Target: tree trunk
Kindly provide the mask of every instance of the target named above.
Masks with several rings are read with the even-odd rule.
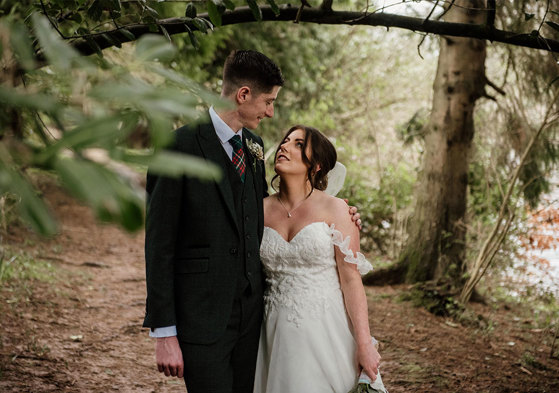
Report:
[[[397,264],[393,269],[401,273],[400,281],[409,283],[443,280],[460,287],[464,264],[466,228],[464,224],[467,204],[467,190],[469,159],[474,130],[473,114],[476,100],[484,95],[486,44],[483,40],[442,36],[440,40],[440,51],[437,71],[434,83],[434,94],[431,114],[425,135],[425,147],[422,168],[415,194],[415,209],[409,225],[409,237]],[[475,24],[483,24],[488,14],[481,10],[485,5],[483,0],[457,0],[445,16],[446,21]],[[373,275],[364,281],[371,283],[375,280]]]

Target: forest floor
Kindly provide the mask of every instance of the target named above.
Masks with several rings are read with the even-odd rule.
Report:
[[[185,392],[184,382],[159,375],[154,364],[154,343],[141,326],[144,313],[145,292],[143,250],[143,233],[131,235],[114,226],[97,223],[89,210],[61,191],[54,181],[42,179],[38,185],[60,222],[61,234],[51,239],[40,238],[18,225],[9,228],[3,239],[4,252],[17,258],[10,264],[26,266],[28,272],[4,281],[0,289],[0,392]],[[391,392],[559,392],[559,360],[549,358],[554,332],[548,327],[539,326],[530,305],[499,303],[472,305],[472,322],[464,325],[452,320],[436,316],[397,299],[410,288],[403,286],[367,287],[372,331],[381,343],[383,381]]]

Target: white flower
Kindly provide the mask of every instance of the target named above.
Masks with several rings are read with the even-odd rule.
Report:
[[[256,169],[256,160],[260,160],[262,161],[264,160],[264,156],[263,149],[261,145],[253,141],[249,138],[247,138],[246,142],[248,150],[253,157],[254,158],[253,163],[255,171]]]

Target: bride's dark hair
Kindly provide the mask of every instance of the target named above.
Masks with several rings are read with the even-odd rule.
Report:
[[[287,132],[278,145],[274,159],[274,165],[276,161],[277,154],[285,140],[292,132],[299,129],[304,131],[305,135],[302,150],[302,160],[308,166],[307,177],[312,187],[311,192],[315,189],[322,191],[326,189],[328,182],[327,174],[335,165],[337,159],[337,155],[334,145],[319,131],[312,127],[301,125],[293,125]],[[272,187],[277,190],[274,182],[280,177],[277,173],[273,178],[271,182]],[[309,145],[311,149],[310,157],[307,157],[306,150]],[[319,170],[315,171],[316,166],[320,166]]]

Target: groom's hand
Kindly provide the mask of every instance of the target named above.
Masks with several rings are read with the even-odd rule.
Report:
[[[184,365],[183,361],[182,354],[178,340],[176,336],[172,336],[168,337],[156,338],[156,360],[159,372],[163,372],[167,376],[175,376],[179,378],[183,378]]]
[[[353,206],[349,206],[349,214],[351,214],[352,218],[352,220],[359,229],[360,231],[362,228],[362,222],[360,218],[360,213],[358,213],[358,211],[357,207]],[[349,199],[344,198],[344,201],[349,205],[348,200]]]

